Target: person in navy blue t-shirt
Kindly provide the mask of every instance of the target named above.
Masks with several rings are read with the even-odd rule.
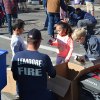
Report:
[[[56,76],[56,71],[53,66],[49,56],[46,54],[40,53],[38,50],[39,47],[41,42],[42,38],[40,31],[36,29],[31,29],[33,30],[30,30],[27,36],[27,50],[22,51],[17,53],[16,54],[13,59],[12,64],[12,68],[11,68],[14,80],[16,80],[18,82],[19,94],[19,99],[22,100],[54,100],[52,92],[47,89],[47,79],[49,75],[52,79],[53,78]]]

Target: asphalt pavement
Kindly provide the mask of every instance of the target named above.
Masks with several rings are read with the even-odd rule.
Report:
[[[41,30],[42,36],[44,40],[43,40],[41,45],[39,49],[39,51],[47,54],[51,57],[53,64],[55,64],[56,54],[56,48],[49,46],[48,43],[47,43],[50,37],[48,35],[47,30],[42,31],[42,29],[43,29],[46,16],[44,9],[42,5],[28,5],[29,11],[26,13],[19,13],[18,15],[19,19],[23,19],[25,22],[25,31],[22,36],[25,42],[26,40],[27,33],[30,29],[34,28],[38,28],[37,29]],[[7,69],[10,69],[11,65],[11,55],[12,57],[10,47],[10,41],[9,34],[7,32],[7,25],[5,24],[3,28],[0,29],[0,48],[3,49],[7,50],[8,51],[7,58]],[[100,28],[100,5],[98,4],[96,4],[95,7],[95,17],[97,18],[98,22],[98,23],[95,29],[98,30],[96,29]],[[82,46],[79,45],[75,43],[74,48],[73,56],[77,54],[81,54],[81,55],[85,53],[85,52]],[[2,100],[12,100],[14,99],[14,95],[12,94],[7,93],[3,92],[2,93]],[[81,8],[86,10],[85,6],[81,6]]]

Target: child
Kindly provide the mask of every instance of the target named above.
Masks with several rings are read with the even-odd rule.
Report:
[[[63,22],[59,22],[58,24],[57,22],[56,30],[58,34],[57,35],[57,39],[54,41],[50,40],[49,39],[50,45],[55,46],[57,46],[58,50],[57,51],[57,55],[56,64],[59,64],[63,62],[68,62],[71,56],[73,49],[73,41],[71,37],[72,31],[72,30],[68,23]]]
[[[24,28],[24,24],[25,24],[23,20],[19,19],[17,19],[12,27],[13,33],[11,39],[11,44],[10,44],[12,52],[12,59],[16,53],[20,51],[22,51],[26,49],[24,42],[21,36],[22,32],[23,34]],[[18,95],[18,90],[16,86],[16,88],[17,93],[16,98]],[[16,84],[17,86],[17,81]]]

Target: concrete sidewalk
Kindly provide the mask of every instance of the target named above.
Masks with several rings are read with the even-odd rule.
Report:
[[[15,98],[16,90],[16,83],[13,78],[12,75],[11,69],[9,68],[7,68],[7,84],[4,89],[3,89],[1,93],[2,95],[1,94],[2,98],[1,100],[13,100],[17,98]]]

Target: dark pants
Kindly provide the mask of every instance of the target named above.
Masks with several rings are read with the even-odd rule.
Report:
[[[65,60],[65,58],[63,57],[57,56],[56,60],[56,64],[60,64],[64,62]]]
[[[48,13],[48,20],[49,18],[48,27],[48,35],[54,36],[54,25],[60,21],[60,14],[58,13]]]
[[[12,34],[12,25],[11,14],[6,14],[6,17],[8,25],[8,32],[11,36]]]
[[[44,27],[48,27],[48,21],[49,23],[48,19],[48,15],[46,10],[46,17]]]
[[[44,23],[44,28],[47,27],[48,27],[48,17],[46,5],[46,0],[43,0],[43,6],[45,10],[46,14],[45,25]]]
[[[2,20],[0,18],[0,28],[2,25]]]
[[[87,34],[94,35],[94,30],[93,30],[95,26],[95,23],[92,22],[88,19],[82,19],[84,20],[79,20],[77,24],[78,27],[86,27],[87,29]]]
[[[4,25],[5,19],[6,21],[6,16],[4,14],[3,18],[0,19],[0,26]]]

